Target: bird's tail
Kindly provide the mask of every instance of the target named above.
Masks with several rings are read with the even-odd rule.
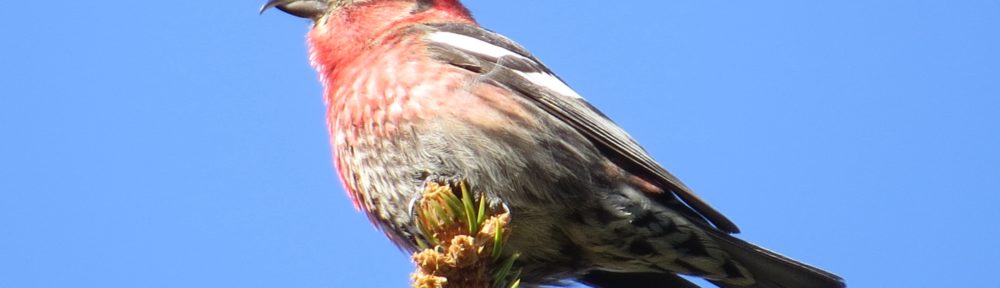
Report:
[[[723,232],[712,229],[705,229],[711,238],[737,262],[747,269],[754,277],[756,283],[749,286],[741,286],[725,283],[721,281],[711,281],[717,285],[724,288],[841,288],[846,287],[843,279],[833,274],[789,258],[755,245],[736,238]]]

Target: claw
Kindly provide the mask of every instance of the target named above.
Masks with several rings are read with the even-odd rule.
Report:
[[[421,199],[422,199],[424,192],[424,190],[420,190],[412,197],[408,204],[407,212],[410,217],[411,221],[418,219],[419,214],[418,216],[416,213],[417,208],[416,207]]]

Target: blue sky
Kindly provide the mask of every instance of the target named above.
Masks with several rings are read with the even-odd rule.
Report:
[[[634,135],[659,161],[742,227],[745,239],[840,274],[853,287],[993,287],[1000,242],[1000,151],[1000,2],[994,1],[695,1],[476,1],[466,2],[483,25],[507,35],[529,48],[572,86]],[[275,11],[258,17],[259,1],[9,1],[0,12],[0,226],[0,287],[406,287],[411,264],[351,206],[332,168],[318,81],[306,61],[304,35],[309,23]]]

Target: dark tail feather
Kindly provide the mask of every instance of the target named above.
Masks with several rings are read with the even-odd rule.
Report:
[[[736,238],[718,230],[709,228],[705,230],[714,241],[725,251],[752,274],[757,283],[747,286],[741,286],[718,281],[709,281],[718,286],[724,288],[842,288],[846,287],[843,279],[836,275],[789,258],[755,245]],[[632,288],[698,288],[699,286],[692,283],[677,275],[668,273],[622,273],[594,270],[577,280],[592,287],[611,288],[625,287]]]
[[[698,288],[700,287],[674,274],[654,273],[622,273],[594,270],[578,279],[578,281],[591,287],[612,288],[662,288],[666,287],[675,288]]]
[[[750,286],[739,286],[713,281],[717,285],[724,288],[840,288],[846,287],[843,279],[833,274],[783,256],[713,229],[706,229],[709,234],[723,250],[752,273],[757,283]]]

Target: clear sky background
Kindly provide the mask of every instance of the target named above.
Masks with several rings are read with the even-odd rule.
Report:
[[[634,135],[663,164],[743,228],[743,238],[842,275],[852,287],[997,287],[1000,229],[1000,1],[932,1],[605,1],[469,0],[467,4],[483,25],[523,43],[581,93]],[[331,165],[320,86],[307,62],[304,37],[309,22],[274,11],[258,17],[260,1],[6,1],[0,14],[0,287],[407,287],[412,264],[351,207]]]

